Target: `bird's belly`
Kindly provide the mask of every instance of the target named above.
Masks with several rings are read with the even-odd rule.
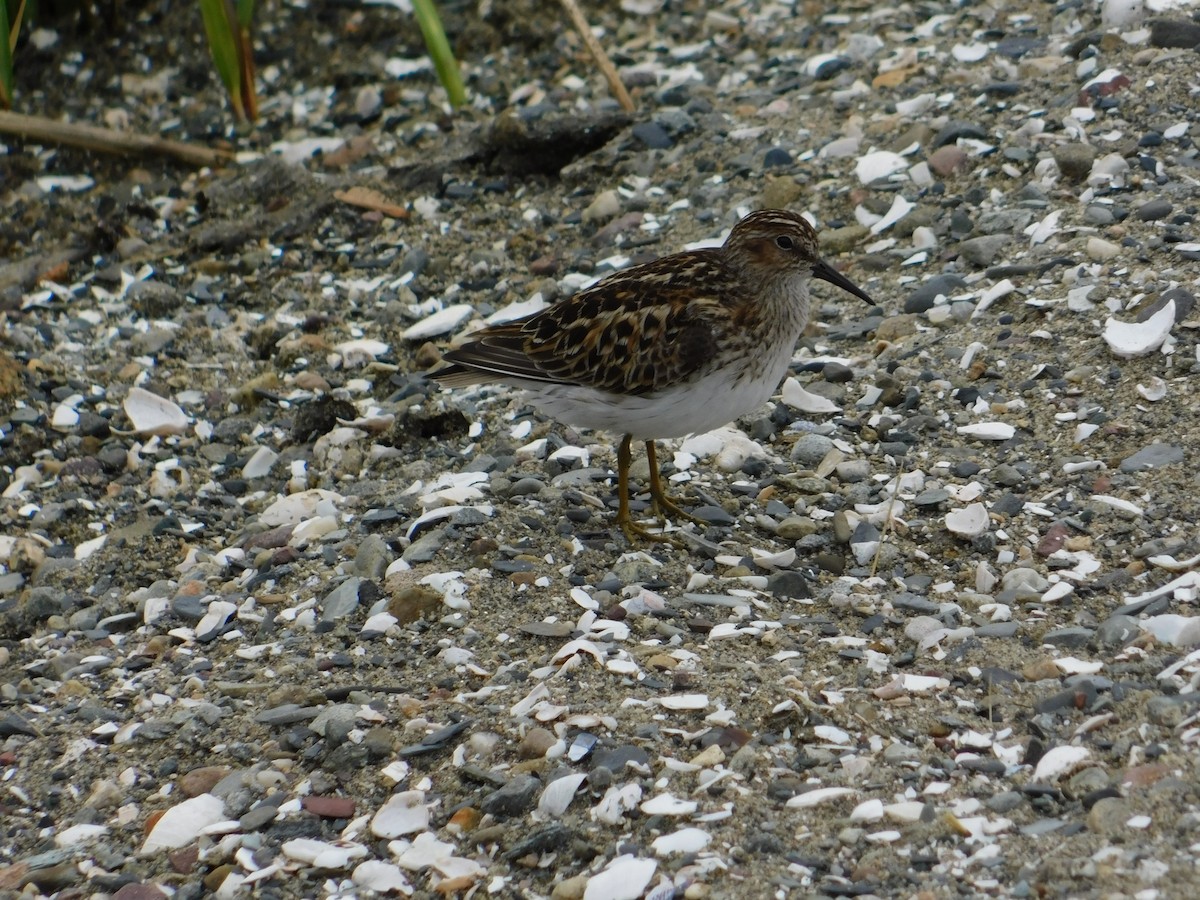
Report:
[[[790,347],[782,360],[762,367],[763,371],[753,374],[739,367],[718,369],[686,383],[646,395],[621,395],[579,386],[524,384],[534,405],[551,417],[578,427],[606,430],[644,440],[675,437],[705,432],[726,424],[765,403],[775,390],[790,360]]]

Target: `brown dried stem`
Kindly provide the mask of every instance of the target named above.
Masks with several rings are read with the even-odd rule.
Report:
[[[232,151],[210,149],[177,141],[89,125],[64,122],[46,118],[5,111],[0,111],[0,134],[14,135],[34,142],[77,147],[93,151],[133,156],[159,155],[166,156],[191,165],[202,166],[220,166],[233,161]]]
[[[571,19],[575,29],[583,40],[594,60],[607,81],[612,92],[624,110],[632,113],[635,109],[635,105],[611,61],[591,30],[590,26],[575,0],[559,0]]]

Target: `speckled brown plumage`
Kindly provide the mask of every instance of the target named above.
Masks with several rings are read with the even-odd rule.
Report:
[[[870,302],[863,291],[819,258],[817,235],[805,219],[786,210],[759,210],[738,221],[722,247],[678,253],[613,274],[569,298],[525,318],[488,328],[443,356],[448,365],[432,376],[450,388],[494,380],[527,389],[534,403],[553,416],[576,425],[616,430],[628,436],[622,447],[626,464],[629,437],[652,439],[711,429],[762,403],[778,385],[809,314],[808,282],[813,277],[826,280]],[[624,465],[619,466],[621,502],[618,520],[627,533],[649,536],[629,520]],[[652,494],[659,507],[687,516],[663,496],[657,477],[652,479]]]

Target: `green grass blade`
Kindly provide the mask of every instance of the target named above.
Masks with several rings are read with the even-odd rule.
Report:
[[[252,19],[255,6],[255,0],[236,0],[236,9],[238,22],[241,27],[248,30]]]
[[[450,103],[455,107],[462,105],[466,99],[465,91],[457,63],[447,41],[442,24],[433,0],[413,0],[414,9],[429,53],[440,81],[447,92]]]
[[[0,0],[0,107],[7,109],[11,108],[14,88],[14,75],[12,49],[10,41],[10,30],[6,0]]]
[[[226,4],[225,0],[199,0],[203,21],[215,67],[228,93],[236,115],[240,120],[245,118],[242,97],[240,69],[236,39],[237,28],[228,15],[233,11]]]

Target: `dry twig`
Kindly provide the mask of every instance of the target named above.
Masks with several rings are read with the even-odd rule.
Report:
[[[96,126],[70,123],[0,110],[0,134],[15,135],[30,141],[59,145],[66,145],[101,152],[133,156],[156,155],[166,156],[188,164],[200,166],[219,166],[233,161],[232,151],[210,149],[168,139],[114,130]]]
[[[575,0],[561,0],[562,5],[570,17],[574,27],[581,37],[608,83],[611,90],[624,110],[632,113],[635,109],[635,105],[627,90],[621,81],[615,67],[598,41],[592,33],[590,26]]]

